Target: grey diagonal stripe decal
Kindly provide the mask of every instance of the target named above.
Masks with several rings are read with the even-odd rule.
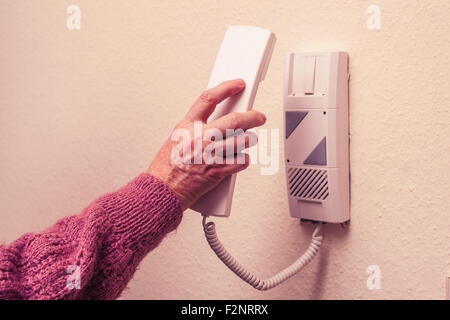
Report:
[[[303,163],[303,164],[314,165],[325,165],[327,164],[326,145],[326,138],[325,136],[310,154]]]
[[[286,119],[285,121],[286,135],[286,139],[288,138],[295,129],[306,116],[309,113],[305,111],[287,111],[285,115]]]

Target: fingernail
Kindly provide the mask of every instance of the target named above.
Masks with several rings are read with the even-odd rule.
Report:
[[[235,92],[239,92],[240,91],[244,88],[245,88],[245,84],[246,85],[244,81],[245,80],[239,79],[240,80],[236,83]]]

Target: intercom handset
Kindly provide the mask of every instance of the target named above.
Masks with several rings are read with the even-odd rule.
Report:
[[[230,26],[227,30],[215,62],[214,67],[209,80],[208,88],[214,87],[224,81],[239,78],[244,80],[246,84],[245,89],[239,94],[228,99],[217,105],[215,110],[208,120],[210,122],[231,112],[245,112],[252,108],[258,87],[259,83],[263,80],[266,74],[276,39],[274,34],[267,30],[261,28],[250,26]],[[222,180],[220,184],[200,198],[191,208],[192,209],[201,213],[205,216],[229,216],[234,189],[236,173]]]

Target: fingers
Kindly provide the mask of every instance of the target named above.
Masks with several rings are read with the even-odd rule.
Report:
[[[233,112],[213,121],[206,126],[207,129],[219,129],[225,137],[228,134],[227,129],[228,131],[240,129],[245,130],[253,128],[262,125],[266,122],[266,118],[264,114],[255,110],[244,112]]]
[[[206,164],[213,165],[217,167],[222,167],[223,165],[234,164],[236,160],[240,160],[242,163],[242,155],[239,155],[242,151],[248,148],[252,147],[258,143],[257,135],[253,132],[248,131],[248,132],[241,131],[241,132],[233,136],[227,137],[226,139],[213,141],[212,143],[208,144],[204,150],[203,157]]]
[[[232,164],[228,164],[224,165],[220,168],[221,172],[226,176],[239,172],[246,169],[249,166],[250,162],[250,157],[248,154],[244,153],[239,153],[233,157],[230,162],[232,161]]]
[[[257,140],[257,135],[253,132],[249,131],[245,132],[241,130],[238,134],[225,138],[227,139],[216,141],[214,142],[216,150],[222,149],[222,156],[231,156],[240,152],[247,148],[252,147],[257,144],[258,138]]]
[[[205,122],[215,109],[216,105],[227,98],[236,94],[242,91],[245,87],[245,82],[241,79],[235,79],[233,80],[225,81],[215,87],[205,90],[196,101],[188,112],[187,116],[193,120],[197,120]]]

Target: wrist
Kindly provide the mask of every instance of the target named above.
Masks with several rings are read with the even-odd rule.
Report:
[[[174,193],[178,200],[179,200],[182,211],[185,211],[189,206],[189,201],[183,194],[179,192],[178,183],[169,178],[169,174],[164,172],[164,170],[159,169],[152,164],[148,170],[147,171],[148,174],[161,181],[168,188]]]

